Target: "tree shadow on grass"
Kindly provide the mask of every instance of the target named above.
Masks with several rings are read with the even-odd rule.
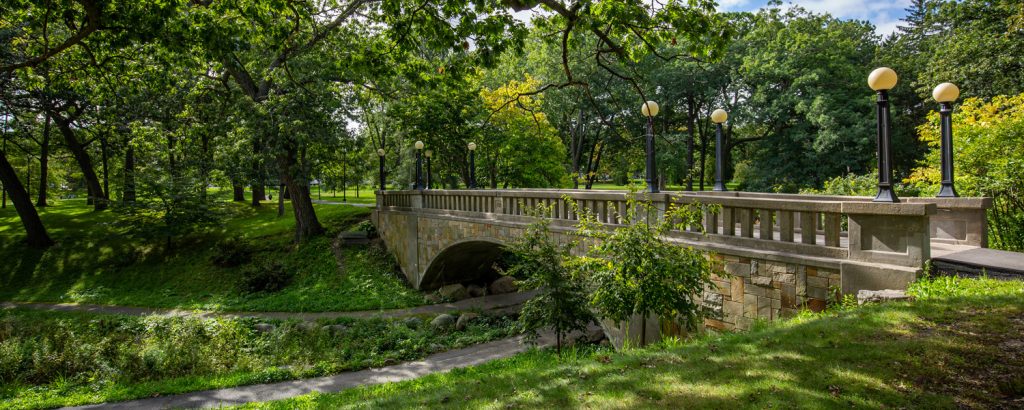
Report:
[[[361,389],[310,398],[317,407],[536,408],[849,408],[907,407],[912,408],[1001,407],[1017,403],[1021,395],[1001,390],[1001,379],[1024,373],[1024,353],[1007,355],[1005,340],[1024,333],[1023,302],[1020,297],[977,297],[864,307],[832,317],[805,320],[760,328],[750,332],[705,338],[677,347],[636,350],[619,354],[593,353],[576,360],[558,361],[552,353],[534,352],[445,375],[435,375],[409,382]]]

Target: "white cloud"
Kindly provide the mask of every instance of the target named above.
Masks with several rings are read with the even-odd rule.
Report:
[[[796,0],[787,4],[797,5],[813,12],[830,14],[835,17],[843,19],[867,20],[876,26],[876,33],[884,36],[893,33],[901,23],[900,19],[906,14],[905,9],[911,6],[910,0],[879,1],[847,0]]]

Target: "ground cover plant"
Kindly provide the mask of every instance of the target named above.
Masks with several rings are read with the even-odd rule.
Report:
[[[1024,404],[1024,284],[983,279],[928,279],[910,287],[918,301],[832,309],[822,314],[804,313],[790,320],[758,324],[751,332],[710,334],[688,342],[668,341],[658,346],[621,352],[588,348],[566,353],[561,360],[552,351],[537,350],[478,366],[410,381],[358,388],[334,394],[314,394],[283,401],[250,404],[246,408],[294,409],[299,408],[672,408],[1013,408]]]
[[[67,200],[54,203],[40,212],[59,245],[45,250],[30,249],[21,243],[23,235],[18,228],[17,216],[11,208],[0,210],[0,259],[7,261],[0,268],[0,300],[21,301],[110,304],[155,307],[225,310],[339,311],[406,307],[424,303],[421,295],[405,285],[396,273],[393,260],[386,252],[371,246],[343,247],[340,251],[343,268],[331,250],[334,233],[354,227],[369,216],[370,209],[340,205],[316,205],[328,233],[298,244],[292,243],[293,218],[287,213],[279,218],[271,206],[254,208],[242,203],[217,201],[212,208],[223,222],[176,239],[169,246],[162,236],[152,236],[146,225],[133,224],[131,219],[113,211],[94,212],[81,200]]]
[[[0,408],[41,408],[130,399],[184,392],[318,376],[415,360],[436,352],[511,336],[519,332],[513,317],[482,315],[470,322],[463,330],[434,328],[423,318],[354,320],[344,319],[317,322],[285,321],[259,321],[254,319],[100,315],[95,314],[44,312],[8,309],[0,311]]]

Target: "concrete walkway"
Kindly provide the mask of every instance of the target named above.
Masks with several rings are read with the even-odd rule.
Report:
[[[524,337],[520,336],[436,354],[421,360],[384,367],[310,379],[238,387],[122,402],[108,403],[76,407],[71,409],[157,409],[180,408],[206,408],[236,405],[247,403],[286,399],[314,392],[329,393],[360,386],[408,380],[435,373],[446,372],[456,368],[468,367],[511,356],[524,351],[530,347],[523,343]],[[542,335],[537,342],[538,347],[554,346],[553,335]]]
[[[6,309],[23,308],[50,311],[81,312],[138,316],[148,316],[152,315],[171,316],[222,317],[276,319],[284,320],[295,319],[314,321],[321,319],[330,319],[342,317],[359,319],[376,318],[393,318],[424,314],[437,314],[463,310],[512,311],[534,295],[532,291],[498,295],[490,295],[453,302],[407,308],[340,312],[216,312],[181,309],[170,309],[84,304],[0,302],[0,308]]]

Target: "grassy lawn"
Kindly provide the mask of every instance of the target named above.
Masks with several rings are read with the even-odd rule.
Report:
[[[337,311],[408,307],[424,303],[422,295],[406,286],[399,278],[392,257],[371,247],[343,248],[344,271],[339,270],[331,246],[333,235],[367,218],[370,212],[368,208],[337,205],[316,205],[317,215],[329,233],[297,246],[292,243],[294,221],[289,204],[285,216],[278,217],[272,203],[256,209],[244,203],[218,202],[214,209],[222,222],[169,243],[152,233],[152,225],[136,224],[116,211],[93,212],[82,200],[66,200],[41,210],[41,216],[58,245],[45,251],[30,250],[21,244],[23,234],[18,217],[11,207],[0,211],[0,269],[0,301],[69,302],[215,310]],[[243,280],[268,266],[279,271],[289,279],[287,286],[277,291],[255,293],[243,291]],[[213,263],[212,258],[236,249],[227,239],[243,244],[249,251],[239,266],[222,267]]]
[[[654,347],[617,353],[601,349],[578,350],[561,359],[549,351],[533,351],[484,365],[404,382],[352,389],[336,394],[314,394],[277,402],[259,403],[245,407],[278,409],[311,408],[624,408],[954,408],[963,407],[1000,408],[1024,406],[1024,285],[1020,282],[939,279],[917,286],[918,301],[840,309],[818,315],[806,313],[788,321],[761,324],[750,332],[703,336],[688,342],[670,342]]]
[[[262,321],[260,326],[273,325],[272,329],[258,330],[254,319],[203,319],[191,317],[136,317],[79,313],[40,312],[14,309],[0,311],[0,408],[45,408],[151,397],[161,395],[320,376],[419,359],[433,353],[506,337],[518,333],[513,319],[505,316],[480,316],[463,330],[430,328],[428,316],[417,324],[402,320],[366,320],[338,319],[311,324],[295,321]]]

